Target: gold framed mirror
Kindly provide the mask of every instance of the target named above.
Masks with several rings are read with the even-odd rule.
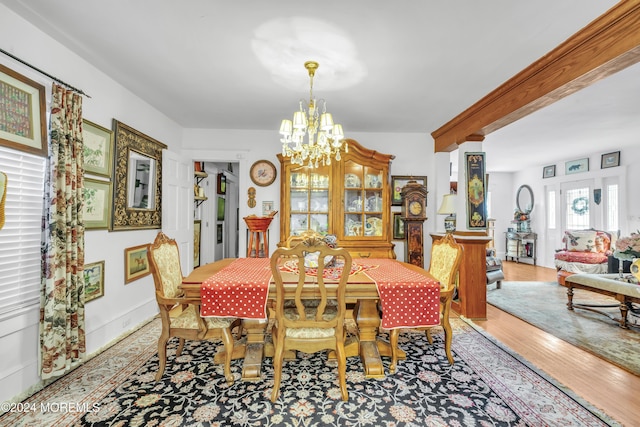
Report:
[[[115,157],[112,224],[110,229],[114,231],[120,230],[161,228],[161,192],[162,150],[167,148],[166,145],[114,119],[115,147]]]

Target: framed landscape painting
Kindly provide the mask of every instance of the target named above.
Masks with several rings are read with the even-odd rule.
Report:
[[[140,278],[150,274],[150,269],[147,256],[147,244],[137,246],[128,248],[125,249],[125,283],[129,283]]]
[[[393,212],[393,240],[404,240],[405,238],[404,222],[401,212]]]
[[[104,272],[105,260],[84,265],[84,275],[85,303],[98,298],[104,296]]]

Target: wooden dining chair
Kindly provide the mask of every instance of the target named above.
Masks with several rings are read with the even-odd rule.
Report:
[[[169,339],[173,337],[179,338],[179,344],[177,349],[176,356],[180,356],[184,346],[185,339],[194,340],[208,340],[221,337],[225,351],[224,374],[228,383],[232,384],[234,380],[230,368],[231,359],[234,345],[234,339],[231,332],[234,327],[239,326],[241,320],[233,318],[201,318],[200,313],[200,301],[184,297],[179,287],[183,279],[177,242],[160,231],[153,243],[148,245],[147,255],[151,272],[153,276],[162,325],[162,329],[158,342],[159,367],[156,376],[156,381],[160,381],[166,366],[166,346]]]
[[[447,233],[444,237],[433,242],[432,246],[429,272],[434,278],[440,282],[440,325],[444,329],[445,341],[445,350],[449,363],[453,365],[454,361],[451,351],[452,335],[452,331],[449,318],[450,314],[451,304],[455,290],[455,286],[463,254],[463,249],[461,245],[457,243],[451,233]],[[398,336],[401,329],[392,329],[390,332],[390,340],[392,355],[392,359],[389,372],[394,373],[396,368],[398,354]],[[429,343],[433,345],[433,339],[430,332],[432,327],[418,328],[420,330],[424,329]]]
[[[270,264],[276,288],[276,301],[274,309],[275,322],[272,331],[275,350],[273,358],[274,370],[274,385],[270,401],[275,402],[278,398],[281,380],[284,355],[286,351],[295,350],[307,353],[313,353],[324,350],[334,350],[338,364],[338,375],[342,400],[349,400],[346,385],[346,358],[344,346],[345,336],[344,320],[346,311],[345,296],[345,289],[352,263],[352,258],[346,249],[329,247],[321,236],[311,235],[293,248],[278,248],[271,257]],[[326,258],[345,262],[339,272],[338,277],[333,277],[327,284],[324,277]],[[293,263],[297,266],[297,273],[284,273],[294,278],[285,282],[281,268],[282,262]],[[285,295],[285,287],[294,287],[295,291]],[[314,299],[318,304],[304,304],[305,300]],[[306,267],[305,260],[309,266],[311,261],[313,267]]]

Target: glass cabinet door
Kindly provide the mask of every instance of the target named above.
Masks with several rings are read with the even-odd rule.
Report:
[[[383,189],[382,170],[362,165],[352,161],[345,161],[344,188],[344,237],[358,237],[367,236],[378,237],[383,235]]]
[[[289,207],[290,213],[290,235],[298,236],[307,230],[313,230],[322,233],[327,233],[329,229],[329,214],[330,210],[329,187],[329,172],[328,167],[322,167],[309,170],[305,168],[307,167],[294,170],[290,176],[290,203]]]

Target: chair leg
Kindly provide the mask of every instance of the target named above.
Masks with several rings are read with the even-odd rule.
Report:
[[[451,365],[455,363],[451,352],[452,336],[452,329],[448,318],[442,319],[442,325],[444,330],[445,340],[445,352],[448,360]]]
[[[348,401],[348,394],[346,382],[346,355],[343,343],[336,344],[336,357],[338,364],[338,373],[341,395],[343,401]]]
[[[185,341],[183,338],[179,338],[179,342],[178,347],[176,352],[176,356],[179,357],[181,354],[184,348]]]
[[[229,385],[232,385],[234,381],[234,378],[231,372],[230,366],[232,358],[233,352],[234,342],[234,338],[232,333],[231,328],[223,328],[222,331],[222,340],[224,345],[225,351],[224,373],[226,380]]]
[[[282,373],[283,360],[284,352],[284,331],[278,331],[275,325],[272,331],[272,335],[275,341],[275,352],[273,357],[274,373],[274,382],[273,389],[271,397],[271,402],[275,403],[278,398]]]
[[[166,365],[166,345],[169,338],[168,335],[161,334],[161,335],[158,341],[158,353],[159,365],[158,370],[156,374],[155,380],[158,381],[161,379],[164,373]]]
[[[433,338],[431,334],[431,328],[427,328],[425,331],[425,334],[428,341],[430,345],[433,345]]]
[[[398,345],[398,341],[399,329],[391,329],[390,334],[390,338],[391,354],[392,358],[389,370],[391,374],[395,373],[397,362],[398,355],[398,351],[397,347]]]

